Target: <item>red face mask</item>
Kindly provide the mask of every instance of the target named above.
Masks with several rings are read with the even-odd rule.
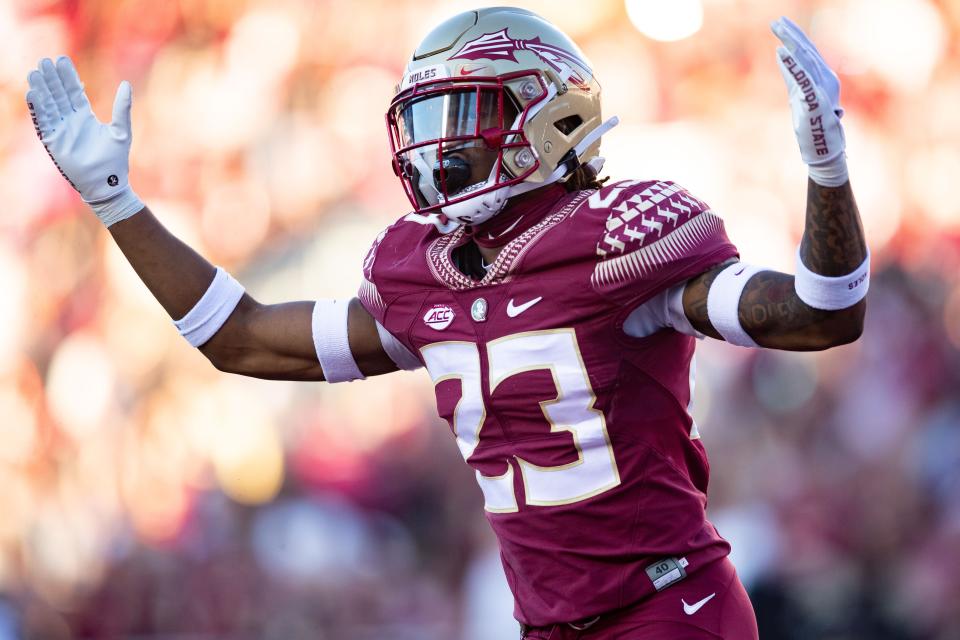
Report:
[[[548,96],[547,86],[539,75],[528,71],[496,77],[470,77],[441,79],[418,83],[403,91],[394,99],[386,116],[395,170],[416,212],[431,212],[488,192],[521,182],[539,168],[539,162],[531,151],[527,153],[531,165],[514,177],[505,164],[504,155],[512,149],[531,147],[522,130],[530,109]],[[512,93],[520,87],[528,94],[525,108],[521,112]]]

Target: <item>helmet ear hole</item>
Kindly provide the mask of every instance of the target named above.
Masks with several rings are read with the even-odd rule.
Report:
[[[579,127],[583,124],[583,120],[579,115],[575,114],[566,117],[554,122],[554,127],[561,133],[566,136],[568,136]]]

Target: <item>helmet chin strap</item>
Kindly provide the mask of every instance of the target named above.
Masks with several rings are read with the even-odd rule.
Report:
[[[523,182],[487,192],[476,197],[442,207],[442,212],[451,220],[464,224],[479,225],[489,220],[503,209],[507,201],[511,198],[557,182],[567,176],[570,171],[566,162],[562,162],[543,182]],[[578,158],[601,137],[620,122],[618,117],[614,116],[601,124],[585,136],[572,150],[572,156]],[[494,184],[496,179],[495,174],[499,164],[495,164],[488,179],[475,188],[485,188]],[[598,172],[603,164],[603,158],[594,158],[587,163]]]

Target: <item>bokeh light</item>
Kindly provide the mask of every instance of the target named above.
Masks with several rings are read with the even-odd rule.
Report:
[[[105,419],[113,397],[114,387],[114,372],[109,357],[103,348],[101,341],[95,336],[84,332],[78,332],[71,335],[60,344],[51,360],[46,382],[50,409],[53,415],[68,434],[77,439],[83,439],[104,426]]]
[[[627,14],[634,27],[641,33],[654,40],[668,42],[680,40],[692,36],[702,27],[704,10],[701,0],[673,0],[669,2],[662,2],[658,0],[625,0]]]
[[[891,85],[906,91],[924,89],[942,54],[947,41],[944,26],[937,8],[928,0],[885,0],[878,2],[867,0],[849,0],[814,12],[813,21],[815,34],[823,33],[825,48],[840,55],[840,68],[849,73],[873,72]]]
[[[214,445],[211,457],[218,481],[225,493],[239,502],[247,504],[258,504],[269,501],[277,494],[282,482],[284,470],[282,449],[276,430],[271,424],[251,413],[240,411],[232,414],[235,419],[229,425],[229,430],[224,429]]]
[[[0,316],[3,320],[0,324],[0,363],[9,362],[22,344],[27,316],[26,312],[29,308],[27,285],[27,273],[20,259],[12,250],[0,243],[0,291],[5,292],[0,298]]]

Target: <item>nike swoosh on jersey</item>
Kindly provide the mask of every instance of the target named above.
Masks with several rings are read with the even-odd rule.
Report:
[[[515,305],[513,299],[510,299],[507,308],[507,315],[512,318],[516,317],[542,300],[542,296],[540,296],[520,305]]]
[[[686,603],[682,598],[681,601],[683,604],[684,613],[689,616],[694,614],[698,611],[708,602],[715,597],[716,593],[715,592],[695,603],[691,605]]]

